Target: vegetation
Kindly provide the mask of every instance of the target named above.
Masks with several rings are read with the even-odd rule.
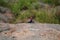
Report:
[[[15,18],[13,22],[16,23],[21,21],[21,22],[26,22],[25,20],[27,20],[29,16],[31,16],[31,15],[35,15],[35,19],[34,20],[41,23],[60,23],[60,21],[59,20],[60,18],[58,18],[58,16],[56,16],[54,10],[53,10],[54,8],[53,7],[51,9],[44,9],[44,8],[40,8],[40,6],[38,2],[39,2],[39,0],[18,0],[16,1],[16,0],[14,2],[11,3],[9,0],[8,2],[5,2],[3,0],[0,0],[0,6],[4,6],[4,7],[7,7],[10,8],[15,16]],[[42,0],[42,2],[53,6],[57,6],[60,5],[60,3],[59,0],[58,1],[57,0]],[[57,18],[56,17],[57,17]]]
[[[48,4],[56,6],[60,5],[60,0],[41,0],[45,3],[49,3]]]

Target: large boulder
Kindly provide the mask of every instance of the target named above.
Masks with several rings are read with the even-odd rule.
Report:
[[[58,24],[39,24],[41,23],[29,24],[25,23],[15,24],[1,23],[0,24],[0,32],[1,30],[0,36],[0,40],[60,40],[60,25]]]

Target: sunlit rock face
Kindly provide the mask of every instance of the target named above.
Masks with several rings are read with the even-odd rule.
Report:
[[[1,23],[0,24],[0,40],[60,40],[60,25],[58,24],[39,24],[41,23],[29,24],[25,23],[15,24]]]

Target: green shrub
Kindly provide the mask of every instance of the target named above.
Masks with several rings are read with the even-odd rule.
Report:
[[[55,18],[59,20],[59,24],[60,22],[60,6],[58,6],[54,9],[56,10],[55,14]]]
[[[4,2],[4,0],[0,0],[0,6],[4,6],[4,7],[8,5],[6,4],[8,3]]]
[[[45,3],[49,3],[48,4],[56,6],[60,5],[60,0],[41,0]]]
[[[46,12],[46,10],[38,10],[38,11],[34,9],[35,10],[28,10],[22,11],[19,17],[19,18],[16,19],[16,22],[21,21],[26,22],[27,19],[28,21],[28,17],[30,17],[32,15],[36,16],[35,17],[35,19],[33,19],[37,22],[42,23],[53,23],[58,24],[59,22],[59,20],[57,19],[55,19],[55,15],[51,12],[51,13]]]
[[[55,16],[53,10],[52,13],[50,9],[49,12],[47,10],[43,9],[44,10],[40,9],[39,8],[38,0],[18,0],[13,3],[9,2],[7,2],[7,3],[2,0],[0,0],[0,6],[2,6],[10,8],[15,16],[15,18],[13,22],[16,23],[22,21],[28,20],[28,16],[29,18],[32,14],[33,16],[34,14],[35,18],[34,20],[41,23],[59,23],[59,20],[55,18],[56,16],[56,14]],[[48,0],[43,0],[43,2],[54,5],[58,5],[60,3],[58,2],[55,0],[56,1]],[[23,9],[26,8],[27,8],[27,10]],[[37,8],[38,8],[38,10],[34,9]],[[6,6],[6,4],[7,4],[7,5]]]
[[[13,3],[11,6],[12,11],[17,14],[18,13],[20,12],[23,7],[26,7],[31,9],[31,7],[32,3],[36,2],[36,0],[32,1],[34,0],[18,0],[18,2]]]

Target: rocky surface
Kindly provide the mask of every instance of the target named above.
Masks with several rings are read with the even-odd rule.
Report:
[[[24,23],[16,24],[12,24],[4,23],[0,23],[0,40],[60,40],[60,25],[58,24],[44,24],[36,23],[32,24],[34,23],[30,24]]]
[[[3,23],[7,23],[11,20],[13,20],[13,16],[14,17],[10,9],[5,7],[0,6],[0,23],[5,22]]]

